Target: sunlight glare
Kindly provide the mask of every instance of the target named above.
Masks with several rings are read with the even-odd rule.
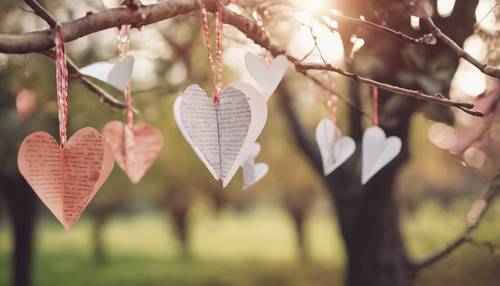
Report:
[[[437,2],[437,6],[438,14],[442,17],[448,17],[452,14],[455,4],[455,0],[438,0]]]
[[[481,22],[479,25],[481,28],[489,32],[494,32],[500,29],[500,21],[497,21],[494,11],[490,10],[496,5],[497,5],[495,0],[480,0],[475,12],[476,20]],[[500,9],[498,5],[495,9]]]
[[[420,18],[416,16],[413,16],[412,14],[410,21],[411,27],[415,30],[420,30]]]
[[[487,84],[487,76],[480,71],[474,66],[464,60],[460,60],[459,67],[452,81],[453,97],[458,96],[458,98],[471,97],[475,97],[481,94],[486,90]],[[480,61],[484,60],[486,47],[484,43],[479,36],[473,35],[466,40],[464,44],[464,50]]]
[[[298,13],[294,16],[305,26],[301,26],[293,38],[290,44],[290,49],[294,52],[302,56],[303,56],[310,52],[314,47],[315,43],[309,27],[312,27],[313,33],[317,38],[318,46],[326,61],[329,62],[338,64],[343,60],[344,52],[341,38],[339,34],[330,30],[324,25],[320,23],[309,15],[308,13]],[[316,50],[307,58],[315,62],[321,62],[321,57],[318,51]]]
[[[115,0],[104,0],[102,1],[105,8],[113,8],[119,6],[119,2],[121,1]]]
[[[442,149],[448,150],[452,148],[455,144],[456,140],[456,133],[454,128],[450,126],[443,123],[436,123],[431,125],[428,131],[428,137],[431,142],[438,147]]]
[[[487,159],[486,156],[485,152],[479,149],[474,147],[469,147],[464,153],[463,158],[466,163],[470,166],[478,169],[482,169],[485,165]]]
[[[312,1],[296,0],[291,0],[292,4],[296,7],[304,11],[306,11],[314,15],[318,15],[324,13],[324,11],[328,9],[330,5],[331,1],[329,0],[316,0]]]

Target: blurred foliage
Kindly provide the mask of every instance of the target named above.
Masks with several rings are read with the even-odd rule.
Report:
[[[139,184],[132,186],[118,165],[71,233],[67,233],[51,218],[44,218],[39,226],[36,241],[35,279],[38,285],[282,285],[335,285],[342,281],[343,246],[333,218],[329,199],[319,179],[295,145],[276,97],[270,98],[268,122],[259,140],[263,151],[256,160],[269,163],[270,172],[263,180],[246,192],[241,192],[242,180],[240,171],[226,190],[221,189],[181,135],[174,122],[171,109],[174,99],[189,83],[197,83],[210,91],[212,84],[211,74],[196,14],[166,21],[131,32],[131,52],[137,59],[133,85],[133,104],[139,111],[135,121],[150,123],[159,128],[165,139],[165,146],[156,162]],[[476,194],[482,179],[461,165],[456,158],[432,145],[427,138],[428,120],[419,114],[411,122],[411,161],[401,170],[398,185],[401,201],[409,208],[402,223],[412,256],[421,258],[445,245],[462,229],[470,198]],[[0,174],[18,176],[16,159],[18,146],[24,137],[35,130],[45,130],[57,137],[57,118],[54,67],[53,60],[38,54],[17,56],[0,54],[0,142]],[[418,278],[420,285],[473,285],[491,285],[500,278],[494,270],[500,261],[484,251],[468,246]],[[76,81],[71,81],[69,97],[69,135],[86,125],[99,129],[108,121],[125,119],[122,112],[108,107]],[[100,60],[116,60],[116,30],[109,29],[67,44],[68,54],[80,67]],[[328,114],[315,98],[310,81],[290,71],[288,77],[301,118],[312,134],[319,118]],[[186,200],[191,230],[191,246],[195,260],[174,260],[180,247],[166,221],[169,217],[162,210],[180,205],[175,199]],[[45,23],[19,8],[17,1],[1,1],[0,6],[1,32],[17,33],[43,28]],[[297,249],[292,222],[284,211],[283,201],[293,208],[298,201],[310,205],[306,222],[306,244],[314,263],[306,266],[296,264]],[[260,51],[231,27],[227,27],[226,53],[225,83],[239,78],[237,66],[243,66],[243,42],[247,50]],[[91,222],[88,214],[114,214],[103,235],[109,257],[109,265],[99,266],[91,263]],[[101,9],[101,1],[45,1],[48,8],[62,21]],[[36,111],[26,120],[20,119],[15,110],[15,96],[24,87],[35,91],[38,104]],[[0,286],[6,283],[9,262],[7,258],[11,244],[8,226],[0,223]],[[500,216],[500,206],[496,205],[479,231],[481,237],[498,241],[500,236],[491,217]],[[282,43],[288,42],[289,29],[277,20],[269,25],[282,37],[275,40]],[[427,83],[430,93],[441,88],[425,74],[400,76]],[[347,134],[346,105],[339,105],[339,126]],[[335,76],[340,94],[347,94],[347,81]],[[408,60],[419,64],[417,51],[407,50]],[[115,96],[121,99],[121,94],[107,88]],[[363,108],[370,109],[366,96]],[[176,191],[187,195],[174,198]],[[458,197],[465,197],[464,201],[454,202]],[[44,206],[41,213],[49,215]],[[420,206],[422,200],[431,201]],[[489,267],[480,267],[485,262]]]
[[[176,258],[179,249],[172,229],[166,226],[162,214],[149,212],[133,216],[128,215],[113,218],[104,237],[107,243],[109,255],[108,264],[102,265],[92,263],[89,220],[84,219],[69,234],[61,228],[53,218],[43,220],[38,231],[37,249],[39,254],[35,262],[35,281],[38,286],[79,285],[287,285],[341,285],[344,257],[343,248],[335,221],[331,217],[328,209],[313,212],[306,222],[307,247],[311,254],[311,264],[297,264],[297,250],[294,239],[292,222],[283,210],[274,206],[264,205],[242,213],[230,210],[226,210],[218,216],[213,216],[207,206],[199,204],[189,212],[193,222],[193,258],[189,260],[180,260]],[[443,247],[462,230],[470,201],[463,200],[455,203],[448,209],[443,209],[438,203],[429,201],[421,205],[414,214],[405,216],[403,222],[410,252],[413,257],[421,258]],[[497,270],[500,263],[499,257],[491,255],[486,249],[465,245],[451,256],[418,276],[417,285],[471,285],[494,286],[500,277]],[[500,214],[500,203],[495,203],[475,236],[479,239],[494,240],[500,236],[495,220]],[[0,236],[0,285],[5,285],[9,269],[8,253],[11,240],[4,230]]]

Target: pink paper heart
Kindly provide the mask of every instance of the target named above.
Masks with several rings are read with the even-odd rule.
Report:
[[[75,224],[81,214],[103,184],[113,169],[114,162],[111,148],[99,132],[92,128],[87,127],[80,130],[74,134],[62,148],[54,138],[46,132],[35,132],[26,137],[21,144],[18,155],[18,165],[20,172],[41,200],[64,226],[68,231]]]
[[[131,129],[120,121],[113,121],[106,124],[103,129],[103,136],[107,139],[110,144],[117,164],[125,171],[131,182],[135,183],[139,182],[158,156],[163,146],[164,142],[162,135],[158,129],[148,124],[136,125]]]

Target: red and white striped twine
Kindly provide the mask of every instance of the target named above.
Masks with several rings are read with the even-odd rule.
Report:
[[[64,40],[62,31],[60,26],[57,26],[55,30],[55,50],[56,58],[55,62],[56,68],[56,84],[58,107],[59,130],[60,140],[60,145],[63,146],[67,141],[67,129],[68,107],[67,99],[68,95],[68,75],[67,64],[64,46]]]
[[[202,15],[204,38],[212,71],[214,76],[214,82],[215,92],[213,98],[214,103],[217,103],[219,99],[219,95],[222,88],[222,74],[223,70],[222,59],[222,51],[223,29],[223,5],[222,0],[217,0],[217,10],[215,14],[215,36],[216,46],[215,57],[214,57],[210,41],[211,36],[208,21],[208,13],[207,13],[205,0],[200,0],[200,4]]]
[[[120,29],[118,37],[118,43],[119,57],[122,61],[127,55],[129,50],[130,42],[129,37],[129,33],[131,26],[129,25],[123,25]],[[132,108],[131,89],[131,81],[130,79],[124,91],[124,95],[127,105],[127,127],[132,128],[134,124],[134,116]]]

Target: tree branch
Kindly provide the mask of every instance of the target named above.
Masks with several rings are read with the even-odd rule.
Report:
[[[126,7],[121,7],[109,9],[96,13],[89,13],[84,17],[62,24],[62,31],[67,42],[102,30],[127,24],[133,27],[139,27],[150,24],[179,15],[186,14],[198,9],[198,0],[168,0],[157,4],[142,6],[135,10],[131,10]],[[411,90],[366,78],[343,70],[328,64],[303,64],[296,58],[288,54],[279,46],[272,44],[266,32],[256,21],[225,8],[223,15],[224,23],[234,26],[257,44],[266,49],[274,56],[281,54],[286,55],[289,61],[295,65],[296,70],[304,74],[309,70],[321,70],[334,72],[360,82],[383,89],[397,94],[414,97],[418,99],[456,108],[475,116],[482,116],[482,113],[472,110],[473,105],[468,103],[456,102],[445,98],[441,95],[431,96],[417,90]],[[46,51],[54,46],[50,31],[45,30],[21,35],[10,35],[0,34],[0,52],[17,54]],[[215,11],[215,1],[210,0],[207,9],[211,12]]]
[[[462,58],[478,68],[481,72],[497,79],[500,79],[500,69],[490,65],[481,62],[468,53],[457,44],[450,38],[445,34],[438,28],[430,17],[427,17],[424,21],[433,34],[450,48],[458,57]]]
[[[372,86],[398,94],[413,97],[418,99],[443,105],[458,108],[467,113],[476,116],[483,116],[483,113],[471,109],[475,106],[470,103],[458,102],[445,98],[442,94],[437,94],[434,96],[428,95],[419,90],[413,90],[381,82],[352,73],[336,67],[330,64],[306,63],[296,63],[296,69],[300,71],[315,70],[331,71],[342,75],[358,82]]]
[[[426,34],[418,38],[412,37],[401,32],[382,25],[377,24],[373,22],[363,19],[354,18],[332,13],[328,17],[336,21],[343,22],[351,23],[359,25],[368,27],[375,30],[394,36],[406,42],[413,44],[418,44],[435,45],[435,39],[433,34]],[[323,19],[321,21],[328,27],[332,27]]]
[[[500,191],[500,173],[490,180],[486,188],[480,196],[479,199],[475,201],[470,210],[467,217],[467,226],[461,235],[458,237],[446,247],[414,266],[414,271],[419,271],[439,261],[447,256],[460,246],[467,242],[473,243],[475,241],[471,236],[474,230],[477,229],[486,212],[493,202],[494,199]]]
[[[71,73],[72,77],[79,79],[82,84],[88,89],[99,97],[102,102],[107,104],[113,107],[124,109],[127,107],[127,104],[121,102],[114,98],[101,88],[93,83],[82,75],[77,65],[75,64],[68,57],[66,59],[69,72]],[[26,0],[25,2],[34,10],[36,14],[45,20],[52,28],[58,25],[57,20],[48,12],[36,1]],[[53,50],[47,51],[42,53],[48,56],[48,57],[55,58]]]

